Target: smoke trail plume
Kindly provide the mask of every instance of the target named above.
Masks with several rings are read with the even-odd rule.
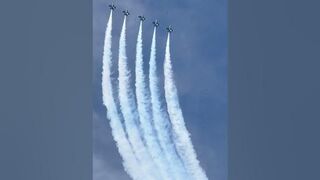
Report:
[[[159,83],[157,72],[156,55],[156,33],[157,29],[155,26],[152,39],[149,67],[150,65],[149,74],[149,82],[151,98],[152,109],[154,124],[159,140],[161,146],[164,152],[165,156],[169,161],[168,167],[172,168],[173,176],[177,179],[185,180],[189,179],[180,158],[177,153],[173,142],[170,135],[171,135],[170,122],[167,113],[162,104],[160,96]]]
[[[142,179],[161,179],[161,176],[158,175],[156,166],[153,162],[149,153],[144,145],[142,138],[142,134],[138,131],[140,131],[139,126],[139,117],[136,106],[134,93],[130,86],[130,78],[131,74],[129,70],[127,62],[126,49],[126,16],[125,16],[121,32],[119,44],[119,66],[118,64],[119,76],[118,78],[119,82],[119,95],[120,107],[124,118],[124,122],[127,132],[130,143],[131,142],[133,149],[137,156],[139,161],[141,162],[141,167],[145,174],[145,176],[149,175],[151,177],[146,177]]]
[[[116,142],[119,152],[123,160],[123,164],[126,171],[134,180],[138,180],[144,177],[141,176],[140,163],[136,159],[134,154],[126,137],[125,132],[120,119],[119,113],[116,106],[115,100],[113,96],[113,90],[111,77],[112,59],[111,45],[112,35],[111,36],[112,28],[112,11],[111,11],[105,34],[104,48],[103,57],[103,63],[102,82],[103,102],[107,109],[107,114],[110,121],[110,125],[112,129],[113,138]]]
[[[206,175],[202,168],[201,168],[194,149],[188,132],[185,125],[184,120],[180,106],[178,96],[177,89],[175,85],[173,77],[172,64],[170,54],[170,34],[169,32],[166,45],[165,60],[164,65],[165,85],[165,96],[167,104],[168,111],[170,118],[175,137],[175,143],[179,154],[183,160],[187,170],[191,173],[192,178],[196,180],[207,180]]]

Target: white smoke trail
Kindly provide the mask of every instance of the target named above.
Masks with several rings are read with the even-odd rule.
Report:
[[[137,112],[137,108],[136,107],[134,94],[130,86],[130,78],[131,74],[129,70],[127,62],[126,49],[126,16],[125,16],[121,32],[119,44],[119,66],[118,64],[119,72],[119,93],[120,107],[124,118],[124,122],[127,132],[130,143],[131,142],[133,149],[137,156],[139,161],[141,162],[141,167],[143,170],[146,177],[142,179],[162,179],[157,172],[157,169],[154,163],[142,140],[142,135],[139,131],[139,116]]]
[[[152,125],[152,114],[151,107],[150,94],[146,86],[145,77],[143,69],[143,52],[142,29],[142,20],[140,23],[138,35],[137,39],[136,54],[136,64],[135,68],[136,76],[136,84],[135,82],[138,109],[142,130],[146,144],[150,152],[151,157],[159,168],[159,171],[162,175],[165,180],[169,180],[173,178],[170,177],[170,170],[168,166],[168,162],[163,155],[161,148],[157,140],[157,136],[155,131]]]
[[[126,137],[125,132],[120,119],[119,113],[116,106],[115,100],[113,96],[113,91],[111,75],[112,61],[111,43],[112,37],[112,11],[111,11],[105,34],[104,48],[103,57],[103,63],[102,82],[103,102],[107,109],[107,114],[110,121],[110,125],[112,129],[113,138],[116,142],[119,152],[123,160],[123,164],[126,171],[134,180],[139,180],[143,178],[141,175],[140,164],[135,157],[135,156]]]
[[[175,143],[179,154],[183,160],[186,168],[191,174],[192,178],[196,180],[207,180],[206,174],[200,166],[200,164],[196,156],[196,153],[194,149],[188,132],[185,125],[183,116],[182,111],[180,107],[178,96],[177,89],[175,85],[173,77],[172,64],[170,54],[170,34],[169,32],[166,45],[165,60],[164,65],[165,85],[165,96],[167,104],[168,111],[170,118],[175,137]]]
[[[173,142],[170,135],[171,135],[170,122],[167,114],[162,104],[160,96],[159,83],[157,72],[156,57],[156,32],[157,28],[155,26],[152,39],[149,67],[150,65],[149,74],[149,80],[151,99],[152,109],[154,124],[156,131],[158,135],[159,141],[162,148],[166,157],[169,161],[168,167],[172,168],[173,176],[178,180],[185,180],[189,179],[185,170],[182,162],[177,153]]]

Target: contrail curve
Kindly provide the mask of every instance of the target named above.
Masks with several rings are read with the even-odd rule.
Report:
[[[208,179],[204,171],[200,166],[200,162],[198,161],[197,156],[192,144],[191,140],[190,135],[186,128],[183,116],[182,111],[180,107],[177,89],[174,82],[172,66],[170,51],[170,32],[168,35],[166,45],[165,55],[164,70],[165,81],[164,85],[165,89],[165,98],[167,103],[167,107],[172,126],[174,133],[174,138],[177,150],[183,161],[185,166],[189,173],[191,173],[191,177],[195,180],[206,180]]]

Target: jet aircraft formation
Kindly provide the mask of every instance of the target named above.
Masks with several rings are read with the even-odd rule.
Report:
[[[170,24],[166,29],[168,33],[172,33],[173,31],[173,29]],[[158,20],[156,20],[151,23],[155,26],[154,27],[158,28],[160,24],[159,24]],[[112,11],[116,10],[116,6],[114,4],[110,4],[112,5],[109,5],[109,7]],[[129,16],[130,14],[128,10],[124,10],[121,12],[125,15],[123,16]],[[139,20],[141,21],[145,21],[146,19],[145,17],[140,15],[139,17],[138,15]]]

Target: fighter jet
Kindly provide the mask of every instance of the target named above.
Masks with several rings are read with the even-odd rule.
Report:
[[[116,9],[116,6],[114,4],[110,4],[112,5],[109,5],[109,7],[112,11]]]
[[[141,20],[139,21],[144,21],[146,18],[143,16],[139,16],[137,17]]]
[[[156,20],[152,22],[155,27],[158,27],[159,25],[159,24],[158,20]]]
[[[125,11],[121,11],[123,12],[125,16],[129,16],[130,14],[128,10],[123,10]]]
[[[171,25],[170,25],[166,28],[168,33],[174,32],[173,31],[173,27],[172,29]]]

